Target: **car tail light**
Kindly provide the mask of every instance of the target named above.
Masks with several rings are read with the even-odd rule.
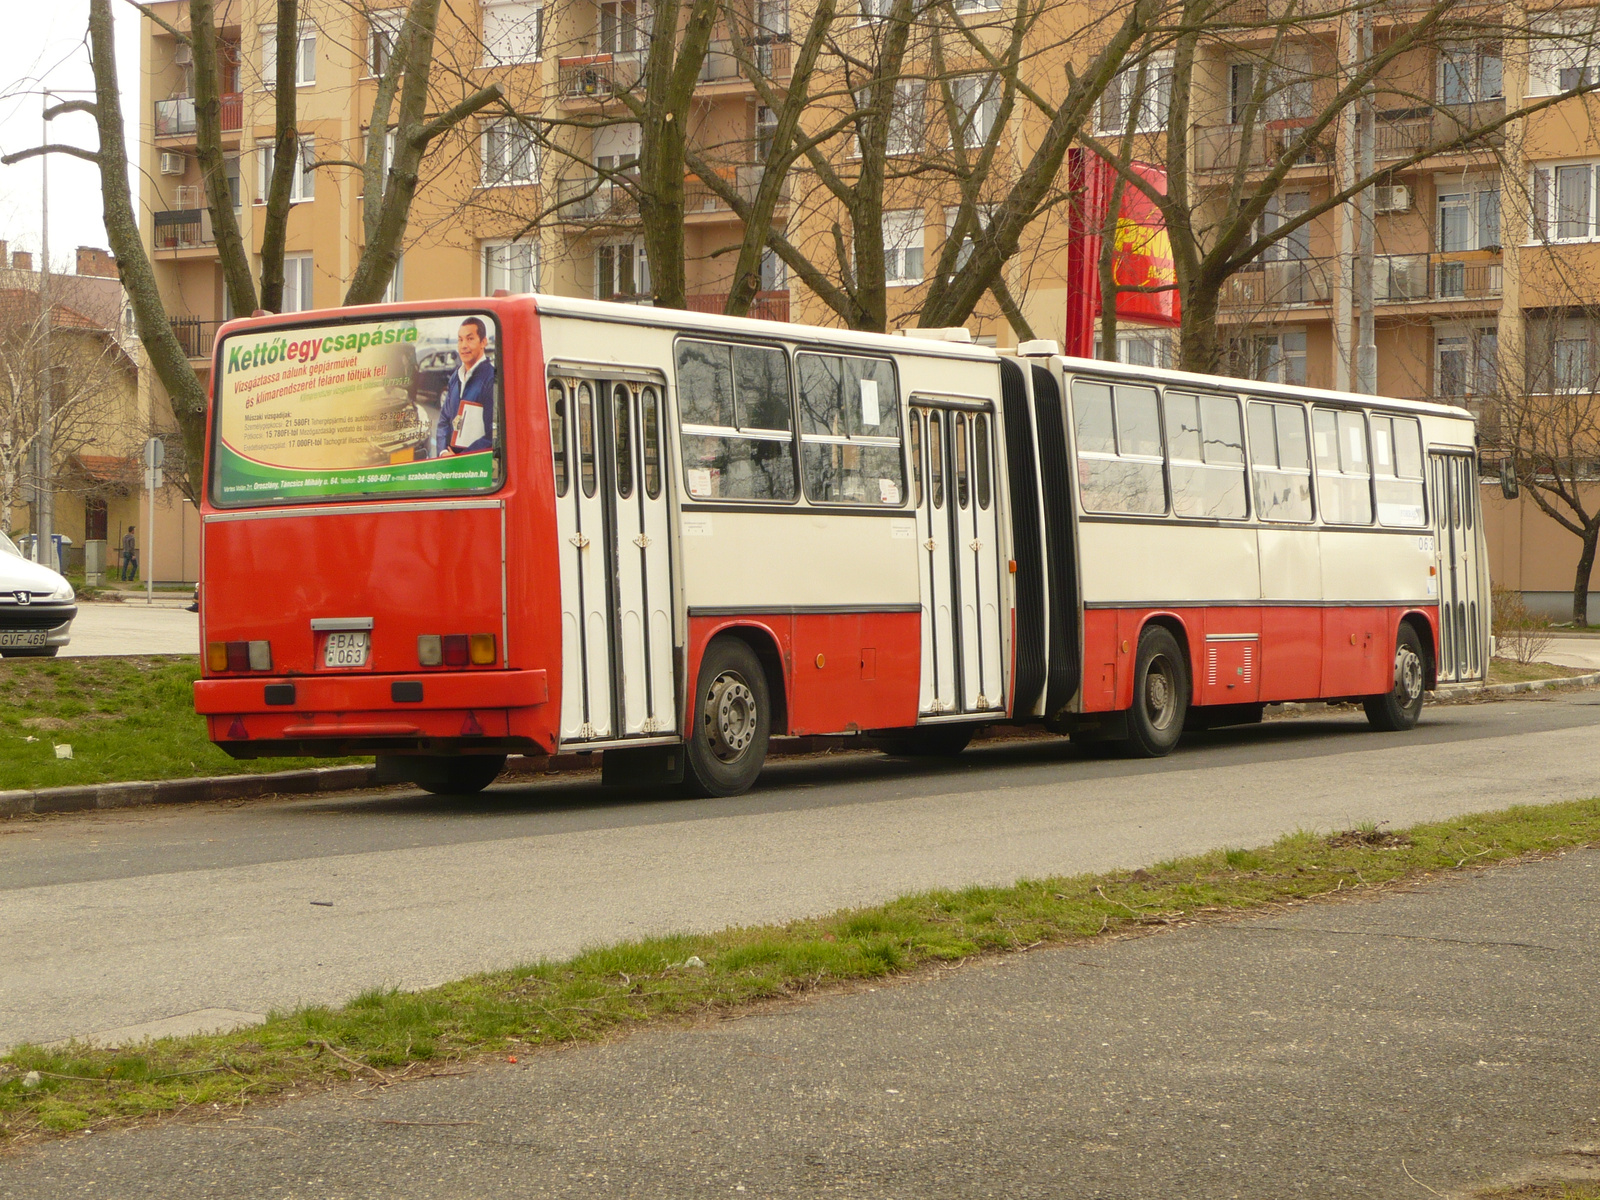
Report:
[[[229,669],[227,644],[223,642],[208,642],[207,647],[207,663],[208,669],[214,672],[222,672]]]
[[[439,635],[420,635],[417,640],[417,652],[419,664],[423,666],[439,666],[443,661],[442,640]]]
[[[495,635],[491,633],[480,633],[470,635],[470,660],[475,665],[493,665],[496,660],[496,642]]]
[[[441,638],[444,665],[456,667],[469,665],[469,640],[468,635],[461,635],[446,635]]]
[[[272,660],[270,642],[265,640],[255,640],[248,643],[248,659],[250,669],[256,671],[270,671],[272,667]]]

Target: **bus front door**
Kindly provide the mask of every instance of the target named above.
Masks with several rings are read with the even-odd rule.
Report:
[[[996,711],[1004,707],[1000,619],[1001,592],[993,415],[989,412],[919,404],[911,410],[911,441],[917,509],[922,613],[922,666],[919,711],[927,717]]]
[[[1480,593],[1478,485],[1474,459],[1470,454],[1430,453],[1430,478],[1438,572],[1440,635],[1438,674],[1440,682],[1458,682],[1485,678],[1488,651],[1487,610]]]
[[[663,476],[661,383],[654,381],[578,378],[549,380],[562,564],[561,579],[563,638],[562,741],[579,743],[667,735],[676,729],[668,501]]]

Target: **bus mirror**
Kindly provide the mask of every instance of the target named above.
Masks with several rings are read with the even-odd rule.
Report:
[[[1520,485],[1516,474],[1514,460],[1510,458],[1503,458],[1500,463],[1500,484],[1503,497],[1508,500],[1514,500],[1518,498],[1520,491]]]

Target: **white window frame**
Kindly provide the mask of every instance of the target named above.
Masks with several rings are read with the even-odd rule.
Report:
[[[1537,35],[1531,44],[1525,95],[1530,97],[1554,95],[1580,86],[1591,86],[1600,80],[1600,9],[1589,8],[1541,16],[1532,23]],[[1563,73],[1570,73],[1570,78],[1563,80]]]
[[[1119,135],[1126,132],[1129,104],[1137,98],[1139,106],[1135,127],[1135,133],[1155,133],[1165,131],[1169,120],[1174,63],[1173,54],[1152,55],[1143,65],[1145,75],[1143,93],[1136,98],[1133,94],[1138,82],[1139,66],[1127,67],[1114,77],[1095,109],[1096,132],[1102,135]],[[1107,100],[1114,101],[1114,108],[1107,104]]]
[[[299,153],[295,170],[292,174],[289,199],[292,204],[315,200],[315,174],[310,165],[315,159],[314,145],[315,139],[312,134],[299,138]],[[266,204],[273,169],[275,146],[273,142],[269,141],[257,145],[258,184],[256,204]]]
[[[925,213],[920,209],[885,210],[882,215],[882,229],[884,253],[885,284],[890,287],[915,286],[924,282],[925,260]]]
[[[970,259],[974,246],[973,239],[965,236],[958,250],[953,270],[958,272]],[[945,206],[943,211],[944,219],[944,232],[947,240],[952,235],[955,224],[960,212],[960,206]],[[978,209],[979,230],[986,233],[993,219],[993,204],[979,204]],[[954,278],[954,272],[949,278]]]
[[[596,299],[611,299],[615,296],[624,295],[643,298],[652,295],[652,283],[649,270],[648,256],[643,241],[634,239],[605,240],[594,248],[594,294]],[[613,289],[609,291],[602,287],[601,268],[602,256],[608,251],[612,258],[613,283],[620,281],[620,274],[617,270],[618,261],[617,250],[632,249],[635,290],[629,294]]]
[[[373,78],[381,77],[393,55],[400,31],[405,21],[407,10],[402,8],[369,11],[366,15],[368,34],[364,65],[366,77]]]
[[[314,256],[310,253],[285,254],[283,261],[284,282],[283,287],[283,300],[280,310],[285,313],[310,311],[314,306]]]
[[[1245,342],[1250,359],[1247,368],[1249,378],[1262,382],[1306,386],[1308,332],[1301,326],[1288,326],[1264,330],[1253,330],[1240,336],[1240,340]],[[1263,370],[1263,354],[1270,349],[1277,352]],[[1285,344],[1298,341],[1298,345]]]
[[[858,23],[869,23],[883,20],[887,18],[892,8],[893,0],[860,0],[859,15]]]
[[[1439,253],[1458,253],[1495,248],[1500,245],[1500,183],[1497,177],[1469,177],[1465,179],[1458,175],[1435,176],[1435,244]],[[1445,212],[1446,208],[1465,209],[1467,246],[1453,249],[1445,248]],[[1485,202],[1491,203],[1494,215],[1492,232],[1485,218]]]
[[[770,247],[763,250],[760,259],[761,292],[786,292],[789,288],[787,276],[787,265],[778,253]]]
[[[951,81],[951,99],[962,124],[963,146],[968,149],[980,149],[987,143],[998,117],[1001,99],[1001,80],[994,72],[959,76]],[[954,145],[954,131],[951,131],[951,144]]]
[[[1490,395],[1498,389],[1498,331],[1496,325],[1435,325],[1433,333],[1434,393],[1436,397],[1454,399]],[[1462,385],[1460,391],[1443,388],[1444,373],[1443,362],[1445,353],[1462,353],[1462,364],[1459,376]],[[1485,361],[1486,349],[1493,355],[1494,361]]]
[[[1441,47],[1436,57],[1435,74],[1435,102],[1442,105],[1474,104],[1504,97],[1504,66],[1503,51],[1498,43],[1483,42],[1479,43],[1460,43]],[[1452,65],[1467,60],[1470,76],[1464,80],[1466,98],[1458,100],[1447,99],[1448,81]],[[1497,63],[1498,84],[1490,86],[1486,81],[1485,64],[1488,60]]]
[[[1532,217],[1529,246],[1547,242],[1554,243],[1579,243],[1596,241],[1596,175],[1600,160],[1555,161],[1536,165],[1531,172],[1529,195],[1531,199]],[[1560,232],[1559,196],[1562,171],[1585,169],[1588,175],[1585,232],[1575,236],[1563,236]]]
[[[538,181],[542,161],[541,146],[531,131],[519,120],[506,118],[483,123],[481,135],[481,163],[480,186],[493,187],[527,185]]]
[[[481,20],[480,28],[483,53],[482,65],[488,67],[541,61],[543,54],[545,3],[532,0],[480,0]],[[495,36],[505,39],[498,44],[491,44],[491,20],[504,21],[504,28]]]
[[[638,55],[646,49],[651,19],[650,5],[646,0],[600,0],[596,5],[596,46],[599,53],[620,56]],[[612,13],[610,43],[605,36],[605,14]]]
[[[304,25],[299,29],[296,58],[296,87],[315,86],[316,80],[317,31],[315,25]],[[276,81],[276,24],[260,25],[258,31],[261,41],[262,86],[266,90],[274,90]]]
[[[1164,328],[1140,326],[1126,327],[1119,324],[1116,339],[1116,361],[1120,363],[1164,369],[1172,369],[1175,361],[1174,336],[1172,331]],[[1142,353],[1136,356],[1133,352],[1135,346],[1149,349],[1149,363],[1141,360],[1146,356]],[[1096,359],[1101,358],[1102,343],[1097,332],[1094,352]]]
[[[482,242],[480,254],[483,295],[491,295],[501,287],[514,295],[537,291],[539,286],[540,257],[537,238],[526,236],[515,239],[489,239]]]
[[[403,277],[404,273],[404,255],[403,251],[397,256],[393,274],[385,288],[382,303],[397,303],[402,301],[404,297]]]

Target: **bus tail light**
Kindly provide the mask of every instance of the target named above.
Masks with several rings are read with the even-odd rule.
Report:
[[[444,665],[455,667],[466,666],[469,662],[469,635],[459,634],[457,635],[446,635],[441,638]]]
[[[423,666],[439,666],[443,663],[442,640],[439,635],[419,635],[417,642],[417,652],[419,664]]]
[[[266,640],[247,641],[207,642],[207,667],[214,672],[270,671],[272,666],[270,642]]]
[[[227,644],[219,641],[207,643],[207,663],[208,669],[214,672],[223,672],[229,669]]]
[[[270,642],[265,640],[253,640],[248,643],[248,656],[249,668],[254,671],[270,671],[272,667],[272,660]]]
[[[495,635],[491,633],[480,633],[470,635],[469,641],[470,647],[470,660],[475,665],[493,665],[496,660],[496,642]]]

